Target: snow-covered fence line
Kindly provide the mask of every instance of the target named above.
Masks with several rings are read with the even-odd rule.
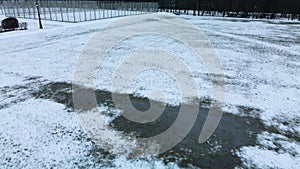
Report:
[[[20,18],[38,19],[38,14],[37,10],[36,3],[38,4],[40,13],[41,19],[47,20],[51,20],[67,22],[78,22],[116,17],[154,12],[156,12],[158,8],[158,2],[140,2],[118,1],[95,1],[89,0],[85,1],[63,0],[65,1],[59,0],[52,1],[46,0],[38,0],[40,1],[31,0],[23,1],[25,0],[12,1],[8,0],[1,2],[1,13],[7,16],[19,17]]]

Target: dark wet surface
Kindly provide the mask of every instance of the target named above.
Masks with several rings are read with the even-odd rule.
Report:
[[[199,108],[199,113],[195,124],[190,132],[181,143],[169,151],[162,154],[161,156],[167,161],[174,161],[176,157],[182,160],[177,161],[181,166],[188,167],[189,163],[202,168],[233,168],[236,166],[241,164],[241,160],[232,153],[232,150],[236,150],[243,146],[256,145],[256,135],[260,133],[264,128],[262,122],[257,119],[246,117],[242,117],[230,114],[224,114],[217,129],[210,139],[205,143],[200,144],[197,141],[209,110],[204,108]],[[121,116],[114,120],[112,123],[115,128],[126,133],[135,132],[140,137],[150,137],[159,134],[171,126],[177,116],[180,107],[167,106],[162,116],[155,121],[147,124],[141,124],[132,122]],[[146,107],[147,103],[145,103]]]
[[[176,146],[172,149],[160,155],[166,163],[171,162],[176,162],[183,167],[188,167],[191,165],[203,168],[233,168],[241,165],[240,159],[235,155],[234,151],[244,146],[249,146],[257,144],[256,139],[257,134],[267,130],[261,121],[254,116],[245,116],[243,117],[227,113],[224,113],[218,127],[215,132],[206,143],[199,144],[197,141],[209,110],[205,107],[209,106],[210,100],[202,100],[200,103],[199,113],[196,122],[188,135]],[[152,122],[144,124],[136,123],[128,120],[122,116],[117,117],[111,124],[113,128],[131,136],[134,135],[137,137],[151,137],[163,132],[171,126],[175,120],[179,112],[180,106],[173,106],[167,105],[163,113],[159,118]],[[72,85],[67,83],[50,83],[40,87],[38,91],[32,92],[32,95],[37,98],[50,99],[63,104],[72,109]],[[111,93],[106,91],[97,90],[96,93],[97,103],[111,107],[115,107],[112,100]],[[144,111],[150,108],[150,104],[148,98],[140,98],[130,95],[132,104],[139,110]],[[255,109],[242,106],[238,108],[245,114],[258,111],[260,111]],[[106,152],[101,149],[96,149],[91,154],[97,155],[97,151],[102,152]],[[158,102],[152,102],[158,106],[163,106],[163,104]],[[106,156],[113,158],[107,151]]]
[[[224,113],[218,127],[215,132],[206,143],[201,144],[197,141],[208,113],[208,108],[210,104],[210,100],[200,100],[200,106],[197,120],[189,134],[177,146],[159,156],[163,159],[165,163],[176,162],[183,167],[190,167],[191,165],[202,168],[233,168],[241,165],[240,159],[235,155],[234,151],[238,150],[241,147],[246,146],[257,145],[256,141],[257,135],[263,131],[272,130],[266,128],[258,118],[254,114],[259,110],[247,107],[239,107],[239,110],[242,111],[245,116],[240,116],[227,113]],[[170,127],[177,117],[180,107],[167,105],[163,113],[159,118],[152,122],[144,124],[132,122],[121,116],[118,117],[111,122],[111,126],[116,130],[124,132],[125,135],[140,137],[150,137],[161,133]],[[48,99],[65,105],[67,109],[73,109],[72,96],[72,85],[68,83],[37,83],[31,82],[32,85],[41,85],[38,87],[25,87],[24,90],[30,90],[30,95],[36,98],[44,99]],[[98,106],[99,104],[114,108],[111,93],[106,91],[97,90],[95,91]],[[150,108],[150,104],[148,98],[141,98],[130,95],[131,101],[134,107],[141,111],[145,111]],[[112,159],[116,157],[100,147],[95,147],[95,149],[91,150],[91,156],[93,156],[95,161],[104,162],[100,158],[108,159]],[[153,102],[157,107],[161,107],[164,105],[159,102]],[[87,89],[88,93],[94,90]],[[108,163],[103,165],[109,166]]]

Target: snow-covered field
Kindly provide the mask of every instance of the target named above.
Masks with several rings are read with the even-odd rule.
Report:
[[[38,91],[41,86],[51,83],[63,82],[72,83],[75,66],[80,53],[92,35],[107,24],[118,19],[111,19],[78,23],[63,23],[51,21],[43,21],[44,30],[39,30],[37,20],[19,19],[29,23],[29,29],[25,31],[4,32],[0,34],[0,50],[1,56],[0,65],[0,118],[0,168],[35,168],[46,167],[62,168],[85,167],[96,168],[100,166],[104,167],[135,168],[169,168],[180,167],[174,162],[165,163],[160,157],[153,157],[137,159],[129,159],[121,155],[107,155],[106,150],[94,151],[95,147],[86,135],[75,114],[71,109],[52,99],[37,98],[32,94]],[[243,117],[251,117],[261,119],[266,130],[257,134],[256,145],[245,146],[232,150],[232,154],[238,156],[243,163],[235,167],[256,168],[298,168],[300,164],[300,66],[300,22],[294,22],[261,20],[257,21],[246,19],[212,17],[180,16],[185,20],[197,26],[207,37],[215,48],[223,69],[225,76],[223,83],[225,87],[225,105],[223,109],[225,113]],[[143,81],[138,79],[138,83],[134,84],[131,91],[137,95],[151,97],[149,91],[154,88],[160,87],[167,93],[171,103],[176,103],[176,92],[174,92],[174,81],[166,79],[162,82],[160,78],[164,75],[152,71],[156,75],[146,74],[139,79],[150,78]],[[203,71],[197,69],[195,78],[201,91],[198,98],[209,98],[210,82]],[[115,150],[127,143],[122,139],[122,133],[109,129],[110,141],[116,144]],[[143,36],[130,39],[120,46],[119,51],[111,52],[110,58],[119,57],[120,51],[132,43],[146,42]],[[104,90],[110,90],[106,75],[100,73],[100,80],[96,88]],[[162,39],[160,46],[168,46],[176,51],[180,50],[177,45]],[[100,111],[117,113],[119,111],[102,106]],[[107,64],[105,71],[112,69],[112,65]],[[156,37],[146,37],[152,40],[161,40]]]
[[[216,48],[219,56],[222,61],[225,74],[228,77],[225,82],[226,88],[226,104],[228,104],[224,111],[241,115],[235,105],[242,105],[259,109],[258,116],[264,121],[265,125],[274,127],[279,134],[269,133],[263,132],[258,139],[259,146],[245,147],[241,149],[240,155],[247,166],[256,166],[262,168],[270,167],[279,168],[298,168],[300,165],[300,160],[299,156],[300,150],[299,138],[300,134],[300,73],[300,26],[299,22],[271,21],[266,20],[254,21],[246,19],[201,18],[191,17],[185,17],[192,23],[198,26],[208,37]],[[275,153],[273,149],[278,149]],[[292,136],[294,139],[288,138]]]

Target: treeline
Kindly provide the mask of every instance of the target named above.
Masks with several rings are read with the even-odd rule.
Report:
[[[217,11],[234,12],[241,11],[246,13],[249,12],[258,12],[273,13],[271,12],[277,13],[281,13],[300,14],[300,0],[159,0],[160,9],[173,9],[190,10],[213,11]]]
[[[293,17],[300,17],[300,0],[124,0],[122,1],[153,2],[159,2],[159,11],[180,12],[187,13],[188,10],[192,10],[194,15],[203,15],[205,12],[208,13],[218,12],[223,13],[223,16],[235,16],[239,15],[241,17],[249,17],[251,12],[252,16],[254,12],[255,13],[259,13],[260,17],[264,17],[268,14],[271,14],[270,18],[274,17],[276,13],[280,13],[286,17],[288,13]]]

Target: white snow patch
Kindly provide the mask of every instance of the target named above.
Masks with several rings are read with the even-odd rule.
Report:
[[[269,168],[269,169],[273,168],[284,169],[288,168],[291,169],[298,169],[300,165],[300,157],[294,157],[287,153],[281,154],[282,153],[277,153],[273,151],[268,150],[257,147],[243,147],[239,153],[238,154],[241,158],[244,164],[247,168],[258,168],[265,169]]]
[[[114,162],[114,164],[115,166],[111,168],[126,169],[134,169],[138,168],[143,169],[154,169],[152,168],[159,169],[179,169],[180,167],[175,163],[168,163],[167,165],[162,162],[155,159],[150,158],[146,159],[135,159],[129,160],[124,157],[118,157]]]
[[[291,140],[285,136],[278,134],[264,132],[259,134],[257,140],[260,145],[256,146],[242,147],[237,154],[243,160],[243,165],[249,168],[253,167],[258,168],[298,168],[300,164],[300,143],[295,141]]]
[[[1,144],[0,148],[1,156],[0,166],[10,166],[14,168],[36,168],[56,166],[65,167],[69,167],[79,160],[84,158],[87,153],[87,149],[91,147],[91,143],[84,140],[76,139],[82,135],[81,128],[74,113],[75,112],[69,112],[65,110],[64,105],[45,100],[28,99],[27,101],[14,105],[9,108],[1,109],[0,111],[1,117],[0,126],[1,124],[0,133]]]
[[[12,73],[13,72],[8,73],[10,72],[3,72],[0,68],[0,87],[10,86],[22,84],[24,79],[22,78],[24,77],[20,77],[20,75]]]

